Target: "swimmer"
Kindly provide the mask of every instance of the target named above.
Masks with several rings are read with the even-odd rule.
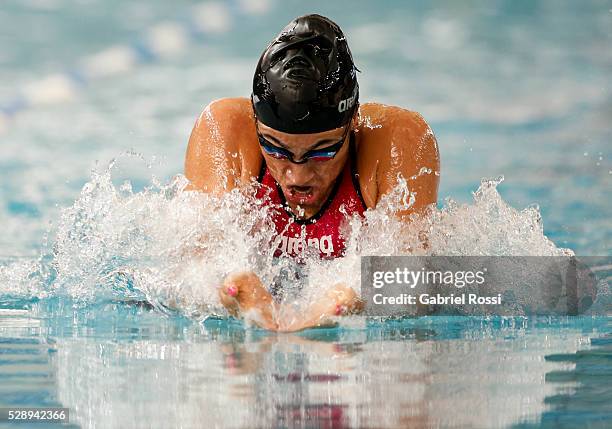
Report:
[[[297,18],[287,25],[262,53],[255,71],[251,98],[226,98],[211,102],[197,120],[189,140],[185,164],[185,175],[190,182],[187,189],[216,194],[228,192],[235,188],[253,186],[253,179],[260,183],[256,197],[283,208],[274,210],[273,219],[281,245],[274,254],[299,257],[305,246],[315,248],[322,258],[342,257],[346,248],[339,228],[346,218],[376,207],[383,197],[398,185],[398,176],[415,179],[409,183],[417,198],[409,208],[396,214],[403,219],[436,203],[439,180],[439,156],[436,139],[430,127],[418,113],[398,107],[375,103],[360,104],[357,71],[346,38],[337,24],[319,15],[308,15]],[[228,276],[219,291],[220,300],[233,315],[247,316],[261,327],[272,330],[291,331],[325,325],[335,316],[359,312],[363,306],[354,290],[341,283],[334,286],[301,314],[292,314],[275,302],[255,273],[245,272]],[[418,174],[422,171],[431,171],[437,174]],[[303,228],[307,238],[300,239]]]

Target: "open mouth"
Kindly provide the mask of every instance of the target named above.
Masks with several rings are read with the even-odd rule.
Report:
[[[310,186],[291,186],[285,196],[288,201],[293,203],[300,204],[307,204],[311,203],[314,198],[314,188]]]

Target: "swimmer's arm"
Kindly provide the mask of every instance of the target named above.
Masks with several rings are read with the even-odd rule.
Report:
[[[399,109],[393,116],[391,130],[386,140],[384,148],[379,154],[376,176],[377,184],[377,194],[376,205],[380,202],[383,196],[394,190],[398,183],[398,175],[408,180],[408,184],[410,191],[415,193],[415,201],[407,210],[400,210],[397,214],[408,222],[410,214],[420,212],[429,206],[437,203],[440,168],[440,163],[438,147],[434,133],[422,117],[417,113]]]
[[[285,332],[293,332],[311,328],[331,326],[336,324],[334,318],[338,316],[358,313],[363,310],[363,303],[359,298],[353,289],[340,283],[331,288],[327,293],[313,302],[303,311],[297,311],[291,306],[281,306],[279,316],[278,330]]]
[[[336,305],[329,298],[325,297],[318,300],[304,311],[296,311],[291,307],[281,308],[281,317],[277,329],[280,332],[297,332],[305,329],[332,326],[336,324],[333,320],[334,315],[335,317]]]
[[[335,285],[323,295],[303,308],[295,308],[292,304],[276,303],[257,275],[250,271],[245,271],[228,275],[219,291],[220,303],[234,316],[242,316],[261,327],[272,331],[293,332],[305,329],[326,326],[334,323],[333,317],[343,315],[360,312],[363,308],[363,304],[353,289],[341,283]]]
[[[186,189],[218,194],[226,193],[244,183],[250,183],[251,177],[256,177],[260,163],[260,155],[257,147],[253,148],[252,140],[254,140],[255,131],[250,104],[246,98],[226,98],[211,102],[202,112],[195,124],[190,137],[185,160],[185,176],[190,182]]]

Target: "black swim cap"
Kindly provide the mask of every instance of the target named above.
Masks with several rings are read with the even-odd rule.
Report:
[[[268,46],[261,56],[254,76],[252,102],[257,119],[266,125],[280,131],[294,134],[319,132],[341,127],[350,121],[358,103],[358,85],[356,77],[356,69],[346,40],[339,26],[330,20],[320,15],[307,15],[295,19],[285,27],[282,31]]]

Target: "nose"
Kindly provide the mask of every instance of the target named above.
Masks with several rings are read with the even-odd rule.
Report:
[[[284,171],[284,174],[287,186],[311,186],[314,178],[314,171],[308,166],[308,162],[304,164],[292,164],[286,167]]]

